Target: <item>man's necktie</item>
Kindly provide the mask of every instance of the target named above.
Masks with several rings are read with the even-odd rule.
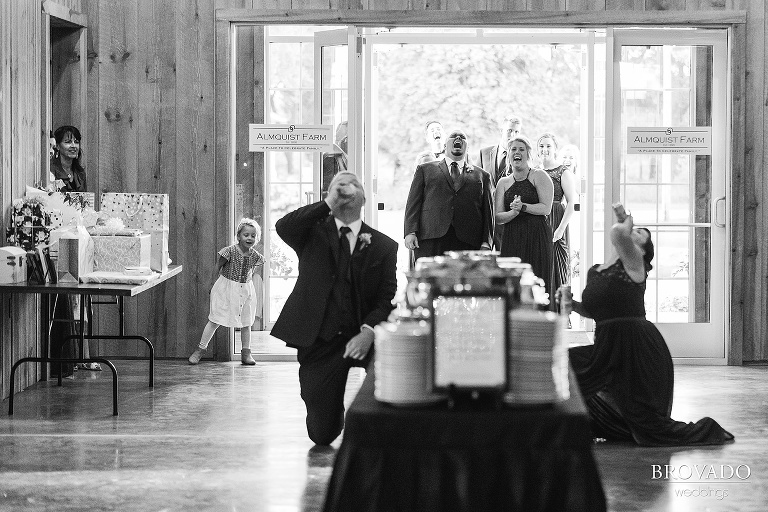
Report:
[[[339,242],[339,258],[338,262],[341,275],[347,275],[349,269],[349,265],[351,257],[351,245],[347,234],[351,232],[351,229],[347,226],[343,226],[339,228],[340,235]]]
[[[460,186],[460,179],[459,170],[457,162],[455,162],[455,161],[451,163],[451,176],[453,181],[454,189],[458,190]]]
[[[504,176],[506,173],[507,162],[506,161],[506,151],[502,152],[502,157],[500,161],[497,174],[500,176]]]

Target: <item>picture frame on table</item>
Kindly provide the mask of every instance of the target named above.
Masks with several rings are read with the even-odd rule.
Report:
[[[449,292],[432,292],[429,303],[432,332],[430,349],[428,353],[432,370],[432,392],[481,394],[501,394],[508,388],[509,378],[508,356],[509,352],[509,320],[510,298],[506,293],[487,291],[476,293],[469,291],[453,291]]]

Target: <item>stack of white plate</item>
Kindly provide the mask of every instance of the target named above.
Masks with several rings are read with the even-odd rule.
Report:
[[[564,318],[549,312],[543,312],[526,309],[515,309],[509,313],[509,381],[508,392],[504,395],[505,402],[512,404],[532,404],[553,403],[567,400],[570,396],[568,376],[568,350],[562,334]]]
[[[435,403],[443,399],[442,395],[431,392],[431,370],[428,359],[428,351],[431,345],[429,322],[423,320],[402,320],[384,323],[375,328],[375,383],[374,395],[380,401],[399,406],[415,406]]]

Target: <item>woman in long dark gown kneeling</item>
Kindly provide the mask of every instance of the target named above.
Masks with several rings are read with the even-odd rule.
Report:
[[[619,208],[617,212],[618,222],[611,228],[611,239],[615,254],[605,263],[590,268],[581,302],[567,300],[569,292],[558,291],[557,296],[566,310],[571,306],[577,314],[596,320],[595,345],[570,348],[569,356],[588,409],[595,437],[618,441],[633,441],[642,446],[661,446],[722,444],[735,438],[713,419],[706,416],[695,423],[677,422],[670,417],[673,399],[674,375],[673,362],[665,340],[654,324],[645,319],[644,297],[647,277],[655,253],[649,230],[634,227],[632,217]]]

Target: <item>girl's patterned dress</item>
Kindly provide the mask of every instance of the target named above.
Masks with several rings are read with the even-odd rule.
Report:
[[[251,247],[246,255],[240,251],[237,244],[220,249],[218,254],[228,261],[222,268],[220,274],[211,291],[209,320],[217,324],[228,327],[249,327],[254,323],[257,312],[258,300],[252,279],[255,268],[263,264],[265,260],[263,256]]]

